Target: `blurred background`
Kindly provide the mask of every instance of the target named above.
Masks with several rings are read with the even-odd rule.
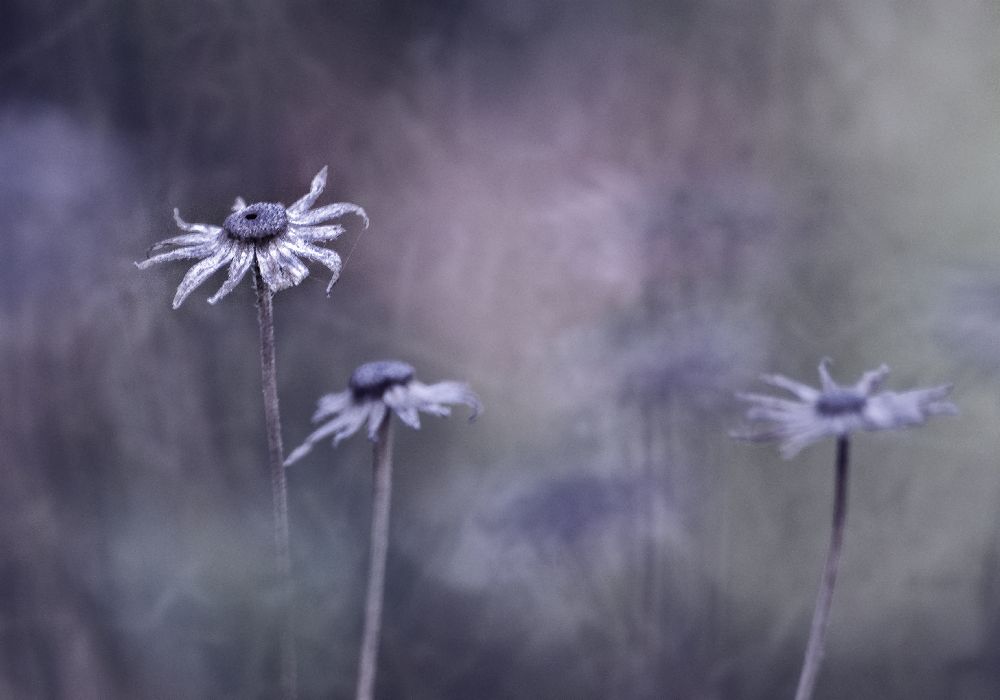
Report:
[[[150,244],[174,234],[173,206],[189,221],[221,224],[233,199],[294,202],[325,163],[331,180],[321,202],[359,202],[372,217],[334,244],[347,264],[329,300],[323,268],[275,300],[285,446],[301,442],[318,395],[341,389],[357,363],[390,356],[414,363],[422,380],[465,379],[479,391],[488,409],[477,423],[428,418],[421,432],[398,430],[392,538],[378,693],[383,698],[773,699],[792,696],[829,534],[834,444],[827,440],[786,463],[773,448],[730,441],[742,415],[734,391],[760,389],[759,372],[774,371],[811,383],[825,354],[844,383],[887,361],[895,390],[953,381],[961,415],[906,432],[864,435],[855,440],[847,539],[817,698],[994,698],[1000,696],[1000,253],[996,230],[1000,212],[1000,8],[993,2],[594,0],[212,0],[9,0],[0,31],[0,698],[269,698],[276,683],[270,510],[253,291],[248,280],[215,307],[203,302],[222,282],[221,272],[174,312],[169,304],[186,264],[135,270]],[[370,447],[360,435],[334,450],[325,445],[289,471],[302,697],[345,698],[353,695],[370,520]]]

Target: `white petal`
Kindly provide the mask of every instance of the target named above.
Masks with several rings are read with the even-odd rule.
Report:
[[[473,409],[469,420],[474,420],[482,411],[482,404],[478,397],[465,382],[447,381],[429,385],[424,384],[418,381],[412,381],[409,387],[410,394],[420,410],[444,416],[449,414],[448,410],[440,404],[464,404]]]
[[[295,235],[303,242],[310,243],[335,240],[345,232],[345,228],[337,223],[332,225],[310,226],[304,226],[290,225],[289,232]]]
[[[305,264],[297,257],[287,245],[279,242],[276,246],[276,251],[286,276],[293,281],[293,285],[297,285],[309,275],[309,271]]]
[[[796,457],[802,449],[826,437],[828,434],[821,432],[808,433],[798,434],[786,440],[780,444],[779,450],[783,458],[787,460]]]
[[[416,430],[420,430],[420,420],[414,399],[406,386],[395,385],[385,392],[382,399],[386,405],[393,410],[406,425]]]
[[[290,453],[286,458],[283,464],[283,466],[287,467],[298,461],[312,450],[313,442],[306,441]]]
[[[810,406],[812,405],[777,397],[762,394],[741,392],[736,394],[737,398],[757,405],[778,410],[789,411],[793,411],[797,410],[803,406]]]
[[[320,427],[308,436],[302,445],[294,450],[285,461],[286,466],[300,459],[312,449],[313,445],[334,433],[334,446],[357,431],[368,417],[369,411],[368,406],[359,405],[351,407],[346,411]]]
[[[957,415],[957,408],[950,402],[941,400],[951,391],[950,384],[926,389],[918,389],[900,393],[892,392],[883,392],[868,399],[863,413],[864,427],[868,430],[875,430],[913,426],[924,423],[930,415]]]
[[[222,231],[221,227],[204,224],[192,224],[184,221],[179,215],[179,211],[176,207],[173,212],[176,225],[181,229],[194,233],[208,234],[215,235]]]
[[[365,422],[374,404],[363,404],[352,408],[333,421],[335,423],[340,423],[341,427],[334,437],[333,444],[335,448],[340,442],[356,433]]]
[[[341,202],[328,205],[300,214],[294,214],[289,210],[289,219],[291,223],[302,225],[315,225],[344,215],[349,213],[353,213],[362,218],[367,229],[369,222],[368,216],[363,208],[352,203]]]
[[[149,251],[154,251],[167,246],[196,246],[211,243],[218,237],[218,233],[190,233],[177,236],[160,241],[154,244]]]
[[[352,403],[352,392],[348,390],[334,394],[328,394],[321,397],[318,401],[317,409],[312,418],[312,422],[317,422],[346,408]]]
[[[809,406],[800,404],[795,410],[777,409],[761,405],[756,405],[748,409],[746,413],[747,420],[752,421],[770,421],[778,423],[793,420],[801,420],[805,418],[811,419],[816,418],[813,409]]]
[[[387,405],[381,401],[377,401],[373,403],[368,419],[368,439],[374,443],[377,439],[377,434],[380,427],[387,414]]]
[[[818,370],[821,381],[821,387],[824,392],[831,392],[836,391],[840,388],[838,384],[832,380],[828,368],[832,361],[830,358],[826,357],[819,362]]]
[[[395,412],[403,422],[403,423],[416,430],[420,429],[421,425],[418,411],[415,407],[407,405],[402,405],[394,409]]]
[[[821,393],[809,386],[790,379],[782,375],[773,374],[775,375],[761,375],[761,381],[776,387],[784,389],[806,402],[815,402]]]
[[[232,212],[238,212],[245,208],[246,208],[247,204],[242,197],[238,196],[235,200],[231,208]]]
[[[296,241],[290,239],[283,242],[286,247],[294,253],[303,257],[319,262],[328,268],[332,273],[332,277],[327,287],[328,295],[333,285],[339,278],[342,264],[340,256],[333,250],[326,249],[307,243]]]
[[[286,289],[297,283],[294,277],[290,273],[286,265],[280,257],[276,241],[272,240],[262,246],[258,245],[256,249],[256,256],[261,275],[270,290],[274,292]]]
[[[211,254],[216,247],[216,244],[204,244],[206,245],[181,248],[152,256],[143,261],[134,263],[140,269],[146,269],[156,264],[180,260],[199,258],[203,258]]]
[[[880,388],[883,382],[890,372],[889,367],[883,363],[880,367],[872,371],[865,372],[854,388],[855,391],[865,396],[869,396]]]
[[[177,290],[173,303],[173,308],[177,309],[190,293],[201,284],[218,269],[229,262],[235,253],[235,243],[227,240],[210,256],[195,265],[186,273]]]
[[[239,284],[249,270],[254,258],[254,249],[252,245],[246,244],[238,246],[230,266],[227,279],[220,289],[207,301],[211,304],[214,304],[227,295]]]
[[[295,202],[286,210],[289,217],[292,218],[300,215],[307,211],[315,202],[323,191],[327,182],[328,167],[324,166],[312,180],[310,190],[307,194]]]

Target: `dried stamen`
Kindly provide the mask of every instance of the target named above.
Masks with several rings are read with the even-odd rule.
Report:
[[[865,407],[867,400],[865,395],[852,391],[838,389],[822,393],[815,403],[817,413],[824,416],[834,416],[860,413]]]
[[[236,239],[245,240],[263,241],[279,235],[285,232],[288,226],[288,217],[283,205],[276,203],[254,203],[237,212],[231,214],[224,220],[224,228],[228,235]]]
[[[389,360],[372,362],[364,364],[355,369],[349,380],[349,386],[355,398],[369,397],[380,398],[386,390],[395,385],[405,385],[413,379],[415,371],[411,365],[400,361]]]

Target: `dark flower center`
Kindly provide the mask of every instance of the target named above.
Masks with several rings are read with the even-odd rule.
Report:
[[[819,415],[826,416],[834,416],[860,413],[866,405],[867,397],[855,391],[837,390],[822,393],[816,402],[816,410]]]
[[[349,386],[355,398],[380,398],[385,391],[395,385],[405,385],[414,378],[414,368],[409,364],[399,361],[388,360],[372,362],[364,364],[355,369],[349,380]]]
[[[276,203],[254,203],[237,212],[231,214],[224,220],[224,229],[230,237],[242,240],[264,241],[284,233],[288,226],[288,218],[283,205]]]

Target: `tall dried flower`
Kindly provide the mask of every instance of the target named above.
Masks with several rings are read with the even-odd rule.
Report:
[[[311,209],[325,187],[328,169],[324,166],[313,179],[309,192],[287,208],[281,203],[259,202],[247,205],[241,196],[236,198],[232,211],[221,226],[186,223],[174,209],[175,222],[186,233],[156,243],[149,252],[168,249],[136,264],[142,270],[156,264],[180,260],[199,259],[183,277],[172,302],[176,310],[192,291],[223,266],[229,265],[227,280],[208,301],[213,304],[231,292],[252,269],[257,301],[262,382],[270,474],[272,487],[276,566],[286,612],[280,635],[280,666],[282,698],[291,700],[297,696],[297,663],[290,611],[292,585],[287,495],[277,386],[272,295],[276,292],[299,284],[310,272],[300,257],[321,263],[332,272],[327,294],[340,275],[341,261],[339,254],[316,244],[334,240],[344,232],[342,225],[326,223],[347,213],[356,214],[369,224],[365,210],[352,203],[337,203]]]
[[[794,457],[801,449],[827,436],[844,436],[860,430],[871,431],[909,427],[922,424],[931,416],[956,414],[958,409],[946,399],[952,385],[944,385],[901,392],[884,391],[876,393],[889,373],[889,368],[884,364],[875,370],[864,373],[856,384],[849,386],[837,385],[828,372],[829,359],[825,358],[819,364],[821,387],[817,389],[780,375],[762,375],[761,381],[792,393],[794,399],[751,393],[742,393],[737,396],[751,404],[747,412],[747,420],[771,424],[762,429],[734,432],[732,437],[754,441],[779,441],[782,455],[787,459]]]
[[[333,435],[334,446],[367,425],[368,438],[374,442],[374,479],[370,560],[356,699],[371,700],[374,692],[388,546],[392,464],[392,412],[413,429],[420,429],[419,411],[443,417],[450,414],[449,404],[466,403],[472,410],[471,421],[482,411],[482,404],[466,383],[450,381],[427,385],[415,380],[413,367],[403,362],[390,360],[362,364],[352,374],[346,391],[321,397],[313,422],[328,421],[307,437],[306,441],[289,456],[286,465],[304,457],[316,442]]]
[[[769,426],[760,430],[745,430],[732,433],[733,437],[756,441],[779,441],[782,455],[788,460],[804,447],[830,435],[837,438],[835,489],[832,534],[796,694],[796,700],[808,700],[812,697],[824,650],[826,631],[842,546],[846,516],[850,433],[862,430],[880,430],[920,425],[933,415],[955,415],[958,409],[946,398],[952,387],[947,385],[901,392],[877,391],[890,371],[886,365],[865,373],[854,386],[841,386],[832,379],[828,371],[829,359],[823,359],[819,365],[821,387],[817,389],[780,375],[764,375],[761,381],[792,393],[795,400],[759,394],[739,394],[740,398],[752,404],[747,412],[747,420],[768,422]]]

